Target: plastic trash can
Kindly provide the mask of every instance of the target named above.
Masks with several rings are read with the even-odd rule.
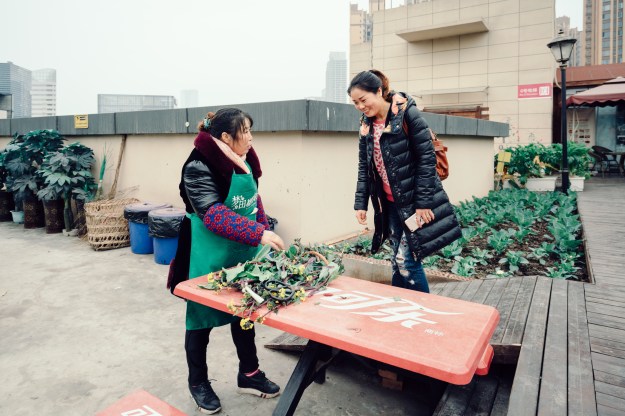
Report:
[[[128,219],[131,251],[135,254],[152,254],[154,250],[152,237],[149,236],[148,223],[148,213],[153,210],[170,207],[170,204],[157,204],[146,202],[137,203],[126,205],[124,209],[124,218]]]
[[[178,235],[181,223],[186,213],[184,209],[174,208],[164,208],[153,210],[148,213],[148,229],[149,235],[153,238],[154,254],[154,258],[156,263],[165,265],[169,264],[176,254],[178,243]]]

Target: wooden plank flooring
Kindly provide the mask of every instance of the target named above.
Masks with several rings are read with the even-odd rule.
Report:
[[[586,313],[587,320],[598,415],[625,415],[625,178],[614,178],[599,180],[592,178],[584,192],[578,194],[578,204],[584,227],[584,232],[595,284],[584,285]]]

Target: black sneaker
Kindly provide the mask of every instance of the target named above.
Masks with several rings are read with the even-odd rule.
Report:
[[[264,371],[258,371],[254,376],[249,377],[239,371],[237,378],[238,388],[238,393],[246,393],[258,396],[262,398],[272,398],[278,396],[280,393],[280,387],[268,379],[266,377]]]
[[[206,381],[197,386],[189,386],[190,393],[200,412],[206,414],[215,414],[221,410],[220,400],[212,388],[209,381]]]

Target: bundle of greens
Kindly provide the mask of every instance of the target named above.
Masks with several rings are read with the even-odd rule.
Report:
[[[340,254],[318,247],[304,247],[298,240],[287,249],[277,252],[270,252],[270,246],[264,246],[253,259],[237,266],[208,274],[206,284],[199,285],[200,289],[219,290],[230,287],[239,290],[244,294],[239,304],[232,302],[227,306],[232,313],[242,317],[241,323],[242,329],[252,329],[254,321],[262,323],[266,315],[271,312],[277,313],[280,308],[290,304],[302,302],[318,291],[324,290],[327,285],[343,271]],[[255,312],[263,307],[267,309],[261,316]]]

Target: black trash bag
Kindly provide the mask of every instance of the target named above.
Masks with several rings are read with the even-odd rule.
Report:
[[[274,231],[275,227],[278,223],[278,220],[266,214],[267,220],[269,224],[269,229],[270,231]]]
[[[171,204],[158,204],[146,202],[137,203],[126,205],[124,209],[124,218],[131,222],[141,224],[148,224],[148,213],[153,210],[171,207]]]
[[[148,232],[149,236],[157,238],[174,238],[178,236],[181,223],[186,214],[183,209],[175,208],[164,208],[150,211],[148,215]]]

